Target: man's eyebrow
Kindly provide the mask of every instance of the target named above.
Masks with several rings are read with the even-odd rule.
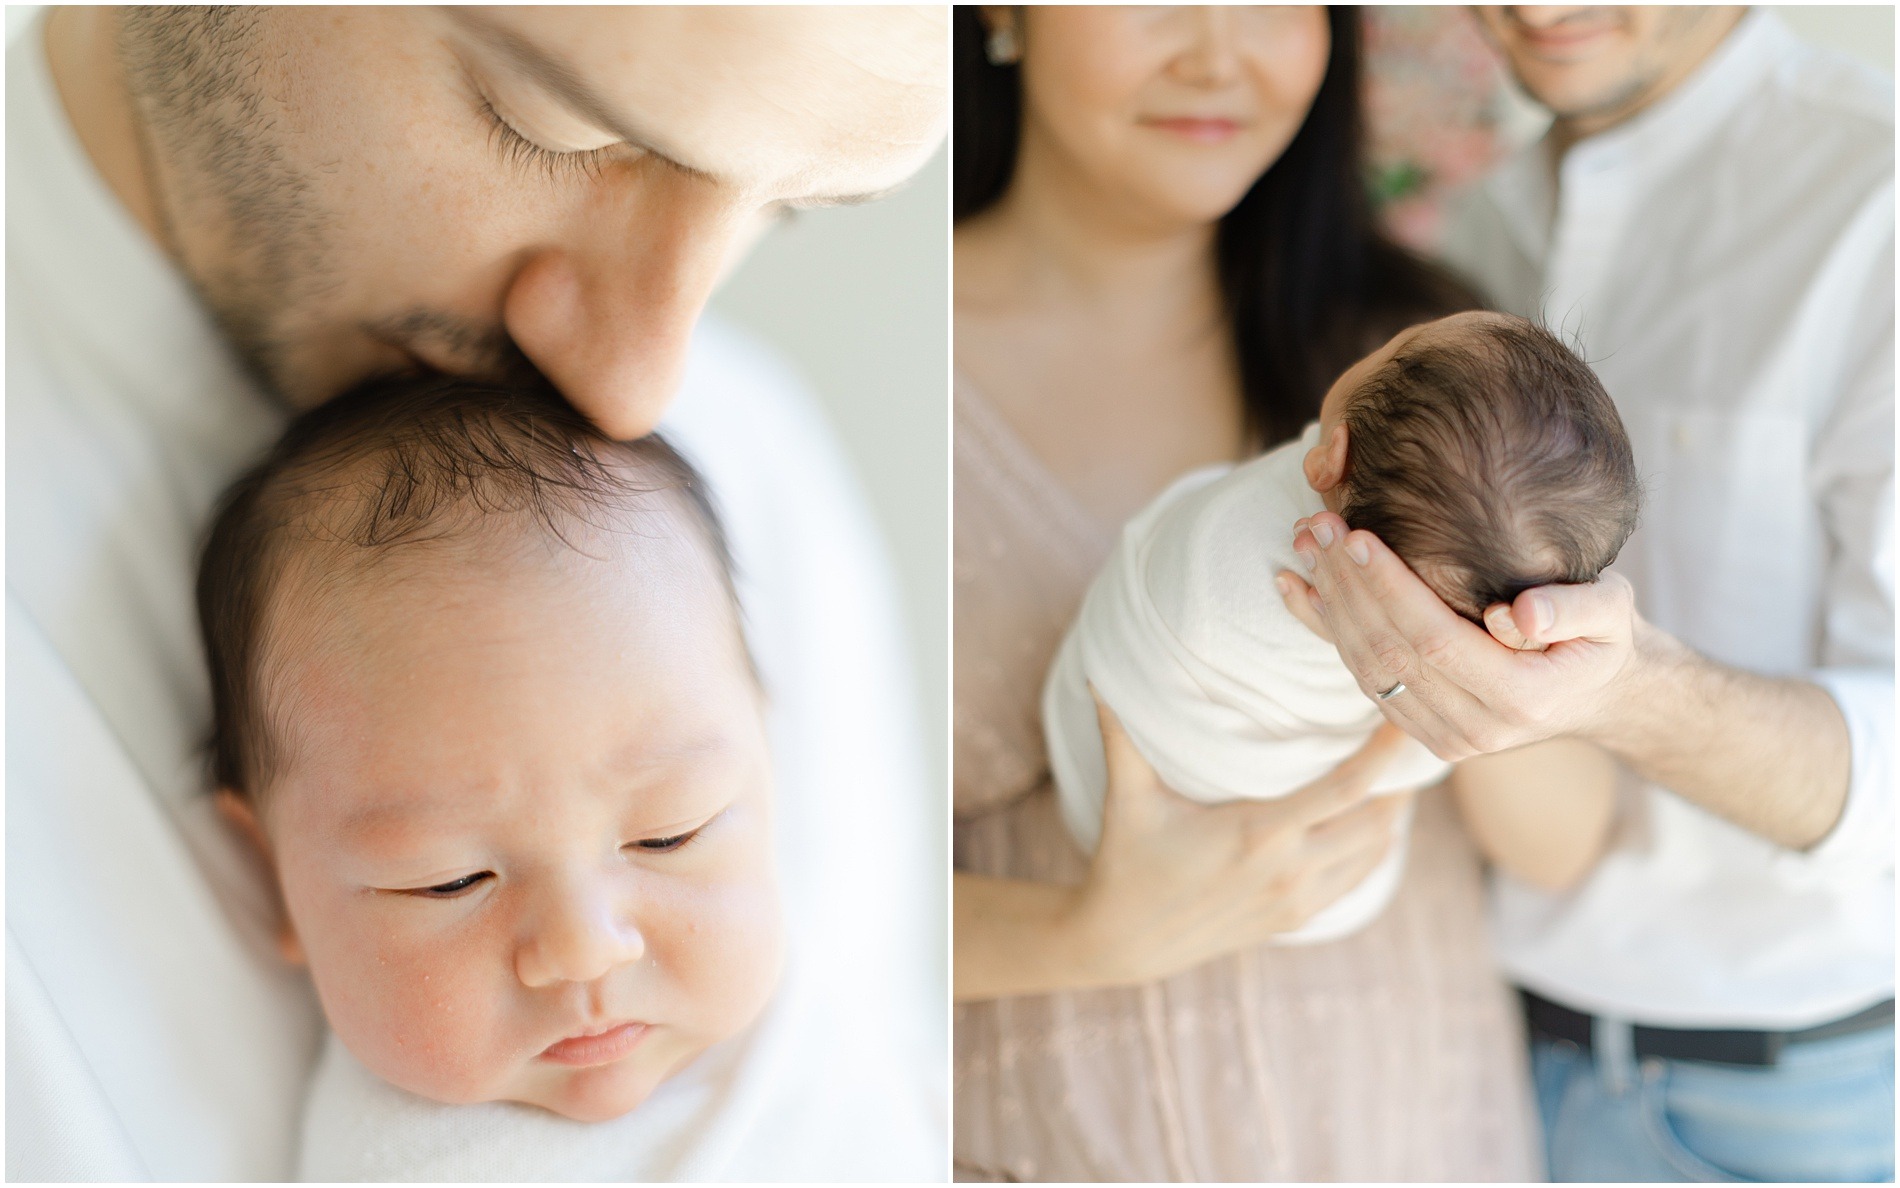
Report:
[[[652,135],[627,124],[572,66],[516,33],[453,5],[442,10],[459,24],[504,57],[512,68],[538,83],[572,111],[619,139],[659,157],[682,171],[707,181],[715,181],[712,175],[685,164],[676,152]]]

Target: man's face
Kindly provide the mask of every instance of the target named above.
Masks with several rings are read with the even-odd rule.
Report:
[[[1697,65],[1743,11],[1732,7],[1641,6],[1478,6],[1475,10],[1488,35],[1505,56],[1520,85],[1561,120],[1573,122],[1588,132],[1619,122],[1664,93]]]
[[[247,360],[295,406],[308,408],[367,376],[416,367],[481,376],[533,364],[609,434],[628,438],[651,430],[674,391],[693,324],[722,271],[785,208],[853,201],[892,188],[921,167],[943,135],[947,109],[947,18],[940,10],[900,8],[284,8],[131,14],[124,35],[128,78],[151,140],[151,177],[172,248]]]

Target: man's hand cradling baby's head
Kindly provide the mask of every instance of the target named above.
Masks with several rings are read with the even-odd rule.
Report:
[[[1455,611],[1473,622],[1493,626],[1486,612],[1540,586],[1591,582],[1613,561],[1635,526],[1641,494],[1630,443],[1613,403],[1588,365],[1550,332],[1522,318],[1491,312],[1468,312],[1407,328],[1342,374],[1324,399],[1319,442],[1304,460],[1307,482],[1352,529],[1374,533]],[[1349,536],[1347,551],[1362,566],[1364,544]],[[1525,636],[1492,633],[1503,644],[1521,648]]]
[[[284,896],[286,951],[306,960],[332,1028],[362,1064],[399,1087],[443,1102],[524,1101],[585,1121],[632,1110],[667,1076],[756,1019],[776,984],[783,944],[772,844],[770,771],[759,687],[742,637],[722,535],[696,475],[663,441],[608,442],[550,391],[433,379],[392,381],[329,403],[295,423],[269,459],[228,493],[200,566],[199,605],[214,683],[216,775],[225,804],[266,852]]]

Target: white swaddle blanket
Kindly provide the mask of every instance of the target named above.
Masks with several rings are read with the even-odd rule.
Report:
[[[1107,771],[1090,687],[1091,683],[1167,786],[1206,803],[1285,796],[1327,772],[1363,745],[1383,719],[1331,646],[1286,611],[1273,582],[1278,570],[1300,568],[1291,544],[1293,522],[1325,508],[1302,474],[1302,457],[1318,442],[1317,422],[1299,438],[1242,465],[1209,467],[1182,477],[1128,523],[1108,561],[1092,584],[1048,674],[1043,696],[1044,729],[1064,820],[1079,843],[1092,852],[1099,840]],[[1334,939],[1364,926],[1380,912],[1400,881],[1410,823],[1409,812],[1394,825],[1397,835],[1386,859],[1359,885],[1277,943],[1298,944]],[[1374,785],[1373,792],[1393,792],[1436,783],[1450,767],[1410,738]]]
[[[297,1171],[301,1181],[504,1182],[585,1181],[665,1181],[696,1182],[941,1180],[946,1171],[941,1102],[926,1099],[911,1076],[896,1076],[878,1035],[852,1024],[875,1006],[794,958],[772,1003],[755,1028],[708,1051],[626,1116],[606,1122],[581,1123],[520,1103],[444,1105],[391,1086],[363,1067],[331,1033],[311,1089]]]

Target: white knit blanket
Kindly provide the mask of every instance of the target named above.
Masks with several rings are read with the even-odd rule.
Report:
[[[1291,544],[1294,521],[1324,509],[1302,474],[1302,458],[1317,441],[1317,422],[1300,437],[1244,465],[1203,468],[1180,479],[1129,522],[1107,563],[1093,583],[1049,673],[1042,698],[1045,735],[1066,824],[1083,848],[1093,851],[1099,840],[1106,771],[1090,684],[1120,719],[1136,747],[1170,788],[1206,803],[1285,796],[1327,772],[1365,743],[1382,719],[1333,648],[1287,612],[1273,582],[1278,570],[1301,571]],[[1359,885],[1279,943],[1298,944],[1333,939],[1362,927],[1380,912],[1400,881],[1410,814],[1396,823],[1397,836],[1387,859]],[[1434,784],[1450,767],[1410,738],[1373,787],[1375,792],[1391,792]]]

